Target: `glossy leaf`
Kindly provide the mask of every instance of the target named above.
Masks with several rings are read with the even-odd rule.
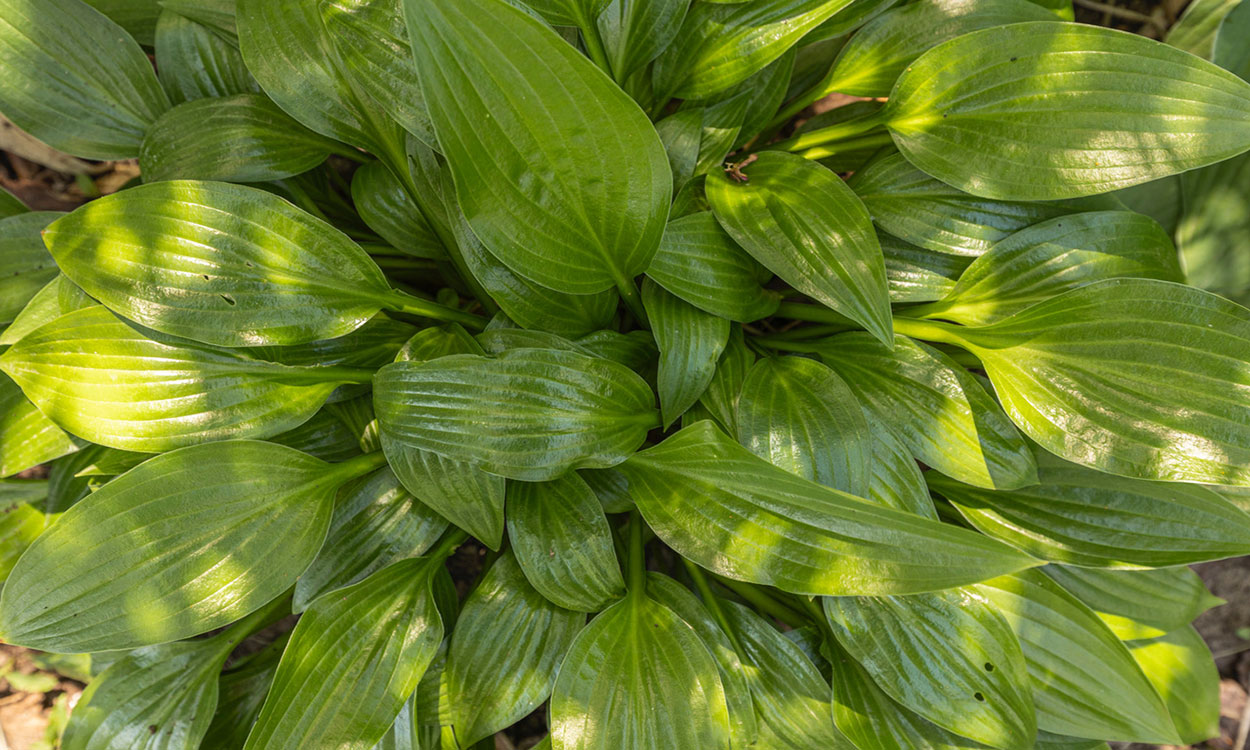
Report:
[[[754,352],[746,346],[742,330],[736,326],[731,332],[729,340],[717,364],[716,372],[700,400],[700,404],[706,408],[726,432],[737,435],[737,412],[742,386],[756,358]]]
[[[1250,412],[1242,407],[1247,380],[1244,363],[1250,362],[1250,311],[1214,295],[1182,285],[1147,279],[1116,279],[1083,286],[1036,305],[989,327],[965,329],[971,350],[980,358],[1006,411],[1020,428],[1049,452],[1101,471],[1149,479],[1234,484],[1250,484],[1243,457],[1250,457]]]
[[[561,607],[582,612],[598,612],[625,593],[625,585],[613,545],[612,532],[598,498],[582,478],[571,471],[559,478],[544,482],[512,482],[508,490],[507,517],[509,539],[517,561],[529,582],[541,595]]]
[[[405,188],[389,169],[380,162],[372,162],[359,167],[352,177],[351,192],[353,203],[366,224],[400,252],[420,258],[442,259],[447,257],[447,252],[440,238],[408,194]]]
[[[361,461],[331,465],[284,446],[254,441],[222,441],[161,454],[121,476],[71,508],[27,550],[5,584],[0,606],[0,629],[6,642],[68,653],[129,648],[186,638],[234,621],[281,594],[311,562],[326,535],[337,487],[362,471]],[[376,464],[375,456],[365,458],[363,469]]]
[[[377,266],[355,243],[329,226],[268,192],[246,187],[213,182],[175,181],[144,185],[91,202],[50,226],[44,239],[66,276],[118,313],[161,332],[224,346],[300,343],[344,335],[372,317],[385,301],[390,288]]]
[[[148,46],[153,45],[156,22],[161,10],[161,5],[158,0],[88,0],[88,4],[100,11],[124,29],[140,44]]]
[[[492,566],[466,600],[451,641],[443,682],[451,712],[450,721],[458,745],[464,748],[517,722],[549,697],[560,661],[585,623],[583,614],[555,606],[530,586],[512,554],[504,553]]]
[[[1221,161],[1250,149],[1250,85],[1228,72],[1167,45],[1128,33],[1099,27],[1048,22],[1029,22],[975,31],[932,48],[908,68],[893,88],[884,115],[897,146],[912,163],[935,177],[977,196],[1012,200],[1063,199],[1106,192]],[[1064,118],[1065,128],[1052,127],[1055,117]]]
[[[6,375],[0,372],[0,477],[6,477],[78,450],[79,443],[50,420],[26,397],[18,385]]]
[[[944,729],[998,748],[1031,748],[1037,728],[1027,670],[1020,645],[1005,619],[984,595],[969,587],[906,597],[826,597],[823,601],[826,617],[841,645],[872,675],[874,682],[894,699]]]
[[[361,373],[333,368],[293,367],[257,360],[235,351],[182,341],[149,338],[97,305],[63,316],[27,335],[0,358],[0,368],[16,381],[31,400],[61,428],[95,443],[125,450],[160,451],[226,437],[266,437],[279,434],[304,422],[316,412],[337,385],[359,379]]]
[[[870,438],[870,460],[871,474],[868,494],[864,496],[881,505],[911,512],[937,521],[937,514],[920,467],[906,447],[889,426],[867,415],[869,420]]]
[[[370,747],[382,738],[415,688],[443,638],[444,626],[432,593],[432,577],[443,559],[438,556],[400,560],[356,584],[315,601],[299,620],[281,660],[266,702],[244,745],[245,750],[311,750],[317,748]]]
[[[698,400],[713,377],[717,362],[728,340],[731,322],[692,306],[649,280],[642,288],[642,297],[660,353],[658,377],[658,390],[662,413],[662,422],[665,429]]]
[[[988,581],[978,587],[1003,614],[1020,640],[1034,692],[1039,729],[1057,733],[1150,743],[1179,744],[1163,702],[1128,651],[1092,611],[1039,572],[1029,571]]]
[[[24,551],[45,530],[48,520],[43,509],[48,487],[48,480],[0,480],[0,583],[6,578]]]
[[[710,212],[697,212],[669,222],[660,245],[647,270],[647,276],[673,294],[696,307],[717,316],[739,322],[750,322],[770,315],[777,310],[779,295],[761,286],[772,277],[769,272],[732,240]]]
[[[927,345],[899,336],[892,351],[863,333],[848,333],[824,340],[818,349],[823,361],[838,373],[876,420],[888,426],[920,461],[948,475],[977,486],[1011,489],[1036,483],[1036,465],[1027,443],[976,379],[946,355]]]
[[[448,527],[447,521],[417,501],[403,488],[390,468],[384,467],[349,488],[336,503],[325,542],[311,565],[301,574],[296,586],[293,607],[294,612],[302,612],[320,595],[355,583],[398,560],[423,555]]]
[[[973,258],[946,254],[917,246],[879,231],[878,236],[884,256],[890,299],[892,303],[922,302],[942,299],[953,290],[961,273],[970,265]]]
[[[338,144],[305,128],[261,94],[244,93],[220,98],[203,98],[181,104],[164,113],[150,128],[140,147],[139,158],[145,179],[149,181],[186,179],[258,182],[285,178],[314,168],[339,148]]]
[[[375,408],[383,430],[402,443],[455,460],[475,463],[488,472],[526,481],[547,481],[573,468],[605,468],[621,462],[643,442],[647,431],[658,424],[651,390],[640,377],[615,362],[568,351],[516,348],[492,359],[476,355],[454,355],[423,363],[399,362],[383,367],[374,378]]]
[[[1147,641],[1139,641],[1129,644],[1133,656],[1165,701],[1171,719],[1182,742],[1193,744],[1219,736],[1221,709],[1219,674],[1206,643],[1191,624],[1161,637]]]
[[[1240,4],[1240,0],[1196,0],[1186,7],[1184,12],[1166,36],[1165,41],[1169,44],[1203,58],[1210,57],[1220,24],[1233,8]]]
[[[60,316],[93,305],[97,304],[63,275],[59,273],[51,281],[36,293],[17,315],[9,326],[0,332],[0,345],[13,345],[22,339],[25,335]]]
[[[618,82],[625,82],[629,77],[663,52],[677,36],[688,7],[686,0],[610,0],[599,15],[596,21],[614,77]]]
[[[1199,562],[1250,553],[1250,516],[1208,489],[1187,484],[1151,482],[1118,477],[1039,454],[1038,484],[1004,493],[970,487],[941,476],[929,476],[930,486],[953,503],[974,528],[1039,558],[1058,563],[1107,568],[1161,567]]]
[[[273,679],[283,650],[289,639],[289,634],[285,634],[261,651],[248,657],[242,664],[236,663],[233,668],[220,676],[218,683],[218,706],[199,750],[238,750],[246,740],[247,734],[260,711]]]
[[[729,750],[729,720],[725,695],[714,659],[692,628],[669,608],[637,590],[596,617],[575,639],[559,670],[549,706],[553,750],[595,749],[612,750],[625,747],[669,747],[693,750]]]
[[[718,431],[710,422],[700,422],[677,433],[657,446],[639,453],[621,466],[640,511],[656,534],[678,553],[708,569],[732,578],[771,585],[794,593],[840,595],[902,594],[936,590],[987,578],[999,571],[1030,567],[1034,561],[980,535],[884,507],[796,476],[759,458]]]
[[[814,360],[797,357],[776,357],[761,360],[753,366],[743,384],[738,406],[737,440],[753,453],[792,473],[858,497],[868,497],[871,442],[868,424],[858,401],[847,385],[830,369]]]
[[[414,55],[439,143],[454,179],[456,196],[471,228],[490,252],[521,276],[558,291],[586,294],[629,285],[631,278],[645,270],[659,243],[673,187],[667,157],[656,132],[638,106],[582,55],[525,12],[495,0],[428,0],[405,2]],[[544,153],[543,171],[533,171],[525,154]]]
[[[1176,240],[1190,284],[1216,293],[1243,304],[1250,301],[1250,261],[1235,249],[1250,238],[1250,199],[1244,187],[1250,178],[1250,156],[1243,155],[1211,166],[1185,173],[1178,178],[1183,199],[1176,231]]]
[[[710,176],[707,186],[708,197],[716,217],[734,239],[759,262],[799,290],[864,326],[879,339],[889,340],[889,308],[883,258],[867,211],[843,181],[826,168],[795,155],[768,151],[747,167],[749,182],[739,182],[728,175]]]
[[[1081,285],[1112,278],[1133,277],[1184,282],[1176,250],[1168,234],[1153,219],[1131,212],[1091,212],[1049,220],[1024,229],[995,244],[991,250],[977,259],[963,272],[955,286],[940,303],[926,307],[926,314],[970,325],[984,325],[1000,320],[1035,303]]]
[[[170,105],[149,61],[135,40],[113,21],[81,0],[6,0],[0,7],[0,65],[7,73],[6,84],[0,92],[0,111],[25,131],[58,150],[86,159],[122,159],[136,156],[145,130]]]
[[[1053,580],[1096,612],[1120,639],[1127,641],[1157,638],[1184,627],[1205,611],[1223,603],[1222,599],[1212,596],[1196,573],[1186,567],[1139,570],[1108,570],[1049,565],[1041,569]]]
[[[44,228],[61,214],[53,212],[26,212],[15,216],[0,219],[0,266],[6,270],[0,278],[0,324],[13,321],[31,299],[57,275],[56,265],[41,241],[40,235]]]
[[[259,92],[260,88],[248,71],[236,44],[226,40],[220,32],[195,21],[175,11],[166,9],[160,13],[155,32],[155,58],[158,77],[173,104],[205,98],[228,97],[239,94]]]

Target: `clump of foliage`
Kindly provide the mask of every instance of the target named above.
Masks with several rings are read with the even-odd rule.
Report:
[[[1250,310],[1186,282],[1175,235],[1192,276],[1233,297],[1250,287],[1215,266],[1231,247],[1250,139],[1250,2],[1189,43],[1205,56],[1122,32],[1072,23],[1068,0],[165,0],[159,4],[72,0],[0,0],[0,112],[42,140],[79,158],[139,158],[143,182],[57,215],[5,200],[0,228],[0,476],[49,463],[49,478],[2,482],[0,639],[90,661],[94,675],[63,736],[66,750],[475,748],[543,706],[554,749],[922,748],[1097,749],[1109,740],[1181,744],[1216,733],[1216,667],[1190,621],[1217,602],[1186,565],[1250,552]],[[486,556],[457,590],[445,564],[472,536]],[[861,99],[796,124],[796,116],[831,92]],[[267,647],[235,650],[264,629]]]

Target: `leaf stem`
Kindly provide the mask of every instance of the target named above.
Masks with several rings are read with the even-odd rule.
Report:
[[[703,570],[689,560],[682,558],[682,562],[693,580],[703,600],[705,606],[730,641],[736,652],[743,654],[743,650],[735,632],[730,625],[721,605],[711,588]]]
[[[635,510],[631,512],[629,524],[629,557],[628,588],[630,593],[641,595],[645,590],[646,567],[645,558],[645,546],[643,540],[642,520],[639,511]]]
[[[623,302],[639,324],[644,329],[650,330],[650,323],[637,286],[632,279],[617,279],[617,287]]]
[[[789,302],[782,302],[777,309],[776,316],[790,319],[843,326],[848,330],[856,330],[863,328],[850,319],[829,308],[819,305]]]
[[[444,560],[449,557],[469,538],[467,533],[460,529],[451,527],[443,536],[433,548],[428,551],[422,556]]]
[[[588,53],[592,61],[607,75],[614,78],[611,64],[608,59],[604,45],[595,19],[589,17],[586,12],[588,4],[580,2],[573,2],[577,15],[576,22],[579,28]]]
[[[895,317],[893,323],[895,333],[914,338],[955,345],[968,350],[970,345],[966,338],[959,334],[960,327],[952,324],[902,317]]]
[[[801,341],[796,341],[765,336],[766,337],[753,337],[749,340],[771,350],[810,354],[819,353],[819,347],[814,344]]]
[[[459,323],[472,330],[477,331],[483,330],[487,321],[480,316],[424,299],[397,289],[392,289],[389,294],[381,295],[374,298],[388,309],[442,321]]]
[[[858,149],[876,149],[893,144],[893,138],[889,132],[878,132],[836,142],[836,143],[810,148],[799,153],[801,157],[811,160],[816,160]]]
[[[386,464],[386,459],[382,451],[376,451],[369,453],[363,454],[332,465],[330,471],[331,478],[340,485],[380,468]]]
[[[887,121],[884,109],[879,111],[829,126],[821,128],[769,145],[768,149],[796,152],[805,151],[811,148],[847,140],[884,126]]]
[[[729,589],[761,611],[781,621],[793,626],[800,625],[809,619],[806,615],[779,601],[758,587],[713,574],[717,582]]]

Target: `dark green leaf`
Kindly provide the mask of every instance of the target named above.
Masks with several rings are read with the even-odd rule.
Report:
[[[740,327],[736,326],[731,329],[729,340],[717,364],[716,372],[700,400],[700,404],[704,406],[719,423],[725,432],[737,435],[737,410],[742,386],[749,371],[756,359],[754,352],[746,346],[744,336]]]
[[[0,480],[0,583],[5,579],[26,549],[45,529],[48,521],[43,508],[48,486],[48,480]]]
[[[707,194],[717,219],[748,253],[791,285],[864,326],[878,338],[889,341],[889,302],[882,254],[866,209],[840,178],[825,167],[794,155],[768,150],[749,166],[749,182],[739,182],[726,174],[709,176]]]
[[[259,92],[259,87],[245,66],[237,44],[226,40],[221,33],[172,10],[163,10],[156,28],[155,58],[159,79],[173,104],[204,98],[227,97],[238,94]]]
[[[1215,63],[1244,79],[1250,79],[1250,7],[1242,7],[1242,3],[1237,3],[1221,21],[1215,36],[1211,58]]]
[[[50,420],[25,396],[19,386],[5,374],[0,373],[0,477],[6,477],[78,450],[78,443]]]
[[[660,354],[658,377],[658,390],[662,413],[662,425],[667,428],[699,399],[712,379],[719,358],[727,342],[730,331],[730,322],[693,306],[670,293],[651,280],[647,280],[642,287],[642,297]]]
[[[357,169],[350,184],[353,202],[361,217],[371,228],[400,252],[420,258],[443,259],[447,257],[447,252],[435,230],[431,227],[402,184],[382,162],[370,162]]]
[[[136,156],[145,130],[170,104],[146,55],[125,30],[97,10],[79,0],[4,0],[0,9],[0,67],[6,71],[6,85],[0,89],[0,110],[22,129],[56,149],[79,157],[95,159],[122,159]]]
[[[242,747],[267,695],[289,634],[285,634],[259,652],[250,656],[241,664],[222,674],[218,682],[219,697],[217,709],[199,750],[238,750]]]
[[[0,218],[5,218],[27,212],[30,210],[23,201],[7,189],[0,187]]]
[[[844,595],[902,594],[936,590],[984,579],[1004,570],[1017,570],[1034,565],[1034,560],[980,535],[868,502],[798,477],[757,457],[720,432],[709,422],[699,422],[621,464],[640,512],[658,536],[684,557],[724,576],[771,585],[794,593]]]
[[[1126,641],[1156,638],[1186,626],[1204,611],[1224,603],[1222,599],[1212,596],[1196,573],[1186,567],[1163,568],[1152,570],[1111,570],[1049,565],[1042,569],[1049,577],[1096,612],[1119,638]]]
[[[1245,187],[1250,177],[1250,155],[1242,155],[1212,166],[1187,172],[1178,178],[1183,199],[1176,231],[1176,239],[1189,282],[1193,285],[1222,295],[1240,303],[1250,302],[1250,258],[1236,250],[1250,240],[1250,196]]]
[[[150,46],[154,43],[156,27],[162,4],[157,0],[87,0],[87,3],[108,17],[124,29],[140,44]]]
[[[57,267],[41,239],[41,234],[45,227],[62,214],[55,212],[26,212],[18,215],[0,219],[0,268],[5,269],[0,276],[0,324],[12,322],[35,295],[57,276]]]
[[[937,520],[937,514],[921,469],[906,447],[889,426],[875,419],[869,413],[868,418],[871,435],[870,476],[869,492],[865,497],[881,505],[911,512]]]
[[[688,7],[686,0],[611,0],[596,19],[614,78],[619,82],[623,82],[666,49],[677,35]]]
[[[272,437],[270,441],[291,447],[326,461],[339,461],[348,459],[360,454],[361,450],[356,434],[337,416],[327,408],[323,408],[306,422],[288,431]]]
[[[625,585],[613,545],[612,532],[598,498],[584,480],[576,473],[570,472],[561,477],[545,482],[512,482],[508,488],[507,517],[509,538],[518,563],[532,586],[547,599],[564,608],[585,612],[597,612],[625,593]]]
[[[60,316],[82,308],[97,304],[62,274],[58,273],[52,280],[35,294],[7,328],[0,332],[0,345],[12,345],[22,339],[25,335]]]
[[[1170,717],[1183,743],[1195,744],[1220,736],[1221,699],[1220,677],[1210,651],[1203,639],[1191,624],[1164,636],[1150,641],[1137,641],[1129,644],[1133,656],[1166,703]]]
[[[879,231],[878,236],[884,256],[891,303],[922,302],[941,299],[953,290],[961,273],[969,266],[972,258],[938,252],[917,246]]]

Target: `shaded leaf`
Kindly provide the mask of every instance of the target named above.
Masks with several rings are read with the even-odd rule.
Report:
[[[222,97],[259,92],[260,88],[246,68],[236,43],[228,42],[220,32],[197,22],[175,11],[166,9],[160,13],[155,32],[155,59],[159,80],[173,104],[204,98]]]
[[[1186,567],[1139,570],[1113,570],[1082,568],[1059,565],[1048,565],[1041,569],[1065,590],[1093,609],[1120,639],[1127,641],[1156,638],[1184,627],[1205,611],[1223,603],[1222,599],[1212,596],[1196,573]]]
[[[1182,742],[1193,744],[1219,736],[1221,708],[1219,674],[1206,643],[1191,624],[1161,637],[1147,641],[1137,641],[1129,644],[1133,656],[1165,701],[1171,719]]]
[[[662,413],[662,424],[666,428],[699,399],[714,375],[717,362],[728,340],[730,329],[730,322],[693,306],[673,295],[649,279],[642,287],[642,297],[660,354],[657,384]]]
[[[0,324],[12,322],[35,295],[57,276],[57,267],[41,239],[41,234],[45,227],[63,214],[55,212],[26,212],[21,214],[0,219],[0,266],[4,271],[0,278]]]

